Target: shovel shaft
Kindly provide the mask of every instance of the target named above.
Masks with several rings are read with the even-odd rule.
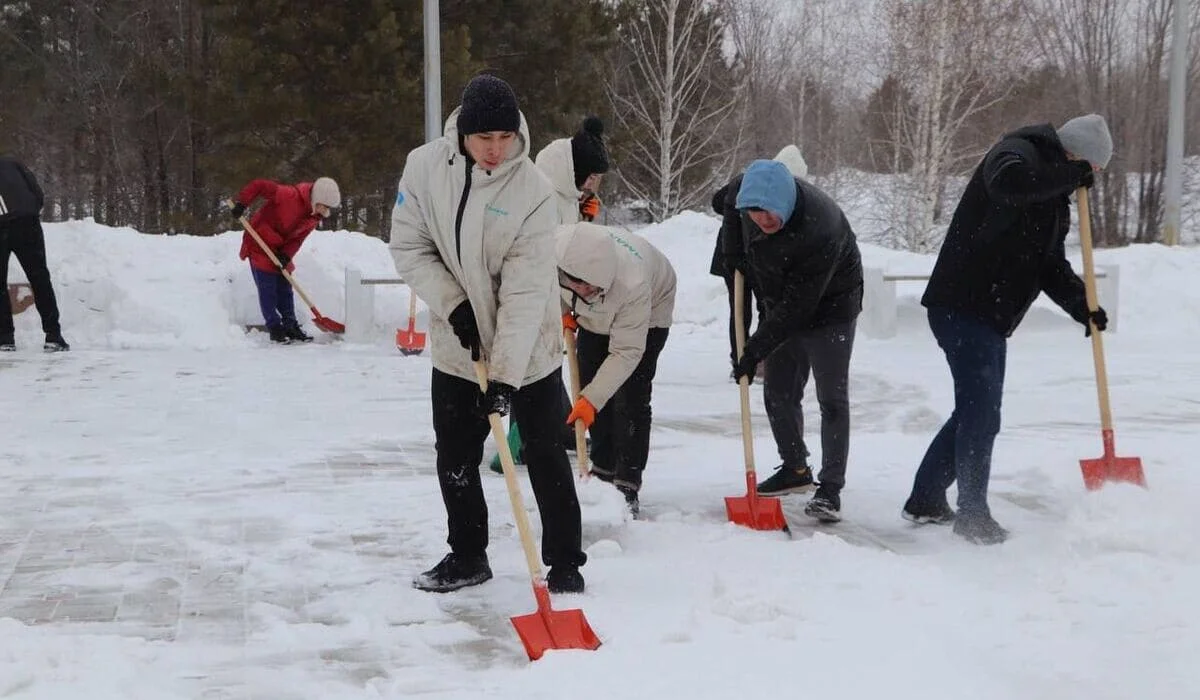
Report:
[[[517,480],[513,457],[508,445],[500,414],[490,413],[488,418],[493,438],[497,444],[507,489],[531,578],[536,586],[543,578],[541,567],[534,544],[532,532]],[[487,366],[481,361],[475,361],[474,366],[481,391],[486,393],[488,384]]]
[[[578,401],[582,388],[577,354],[576,339],[574,332],[567,328],[563,328],[563,334],[564,342],[567,350],[569,370],[571,385],[571,398],[573,402]],[[586,429],[582,420],[577,420],[574,425],[578,466],[580,477],[585,479],[589,477],[588,457],[586,446]]]
[[[750,419],[750,408],[749,381],[744,375],[739,381],[740,405],[745,469],[748,481],[751,485],[750,494],[756,493],[752,481],[755,471],[752,429]],[[746,342],[743,313],[743,301],[745,297],[745,286],[743,274],[735,269],[734,288],[735,340],[737,356],[741,360]]]
[[[1084,277],[1086,301],[1089,311],[1096,311],[1099,307],[1094,269],[1093,244],[1090,222],[1090,210],[1088,200],[1088,190],[1082,187],[1077,189],[1077,203],[1079,211],[1079,221]],[[1102,334],[1089,319],[1094,363],[1102,431],[1111,436],[1112,426],[1112,418]]]

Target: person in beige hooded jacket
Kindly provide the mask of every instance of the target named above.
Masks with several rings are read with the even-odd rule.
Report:
[[[447,119],[443,136],[409,152],[392,212],[390,248],[397,270],[429,306],[432,365],[431,395],[439,480],[448,518],[450,552],[439,564],[413,579],[417,589],[444,592],[484,582],[492,576],[486,554],[488,539],[487,511],[479,471],[489,427],[487,415],[512,413],[524,436],[529,475],[542,520],[542,558],[550,568],[546,580],[551,592],[581,592],[585,585],[579,569],[587,559],[581,548],[581,516],[570,463],[559,440],[562,348],[559,306],[556,292],[553,233],[557,221],[551,186],[528,156],[530,139],[527,125],[510,85],[492,75],[474,77],[463,92],[462,103]],[[490,374],[487,392],[481,394],[472,363],[485,360]]]
[[[537,153],[535,163],[546,176],[554,189],[559,224],[572,224],[581,220],[593,221],[599,213],[600,201],[597,194],[601,179],[609,168],[608,152],[603,141],[603,123],[597,116],[590,116],[585,118],[578,132],[572,136],[555,139]],[[524,452],[518,424],[511,422],[507,437],[510,450],[518,464],[524,463]],[[576,449],[574,430],[564,424],[562,435],[563,446],[571,453]],[[563,417],[571,411],[571,402],[565,390],[561,396]],[[491,461],[490,470],[499,473],[503,472],[498,453]]]
[[[669,260],[643,237],[618,229],[582,222],[558,228],[556,247],[563,312],[563,327],[578,332],[578,359],[582,389],[567,420],[569,425],[581,419],[593,437],[591,474],[614,484],[624,495],[633,515],[639,514],[638,493],[648,458],[651,423],[651,388],[659,356],[665,344],[672,321],[677,277]]]

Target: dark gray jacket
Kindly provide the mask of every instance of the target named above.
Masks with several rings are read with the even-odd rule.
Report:
[[[19,218],[39,216],[44,203],[44,194],[36,179],[22,163],[10,157],[0,157],[0,223]]]

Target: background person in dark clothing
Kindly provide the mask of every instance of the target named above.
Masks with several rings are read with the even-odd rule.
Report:
[[[793,176],[782,162],[757,159],[728,186],[721,237],[726,263],[753,278],[764,312],[733,371],[735,380],[743,376],[752,378],[758,361],[766,359],[764,393],[769,421],[783,462],[776,473],[757,486],[759,495],[774,495],[811,490],[814,482],[803,440],[802,396],[811,370],[821,411],[822,466],[817,492],[804,510],[809,515],[828,522],[840,519],[840,492],[844,484],[849,445],[848,373],[857,317],[862,307],[863,281],[861,259],[855,236],[840,207],[817,187]]]
[[[972,542],[992,544],[1004,541],[1008,533],[992,518],[987,502],[992,449],[1000,424],[1007,340],[1040,292],[1044,292],[1090,333],[1089,319],[1102,331],[1108,322],[1103,308],[1089,314],[1084,285],[1065,257],[1064,241],[1070,226],[1069,195],[1078,187],[1091,187],[1095,171],[1106,167],[1114,148],[1104,119],[1092,113],[1069,121],[1056,131],[1048,124],[1025,127],[1008,134],[985,155],[968,184],[953,217],[922,301],[927,308],[931,330],[947,357],[954,383],[955,409],[931,443],[916,474],[911,494],[902,511],[903,518],[920,523],[954,522],[954,531]],[[945,491],[958,480],[958,514],[949,507]]]
[[[14,327],[11,306],[7,290],[7,277],[10,254],[14,254],[26,273],[45,335],[44,347],[45,351],[61,351],[70,350],[61,333],[59,312],[46,260],[45,239],[39,216],[44,204],[44,194],[35,177],[20,161],[10,157],[0,157],[0,282],[4,282],[3,312],[0,316],[0,350],[15,351]]]

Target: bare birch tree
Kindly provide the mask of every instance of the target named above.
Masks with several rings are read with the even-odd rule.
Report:
[[[742,96],[722,53],[723,28],[715,9],[703,0],[648,0],[634,4],[631,17],[620,29],[621,40],[605,86],[619,128],[629,136],[619,149],[618,174],[622,183],[635,198],[645,202],[652,219],[658,222],[692,205],[708,199],[718,180],[726,177],[743,135],[732,118]]]

